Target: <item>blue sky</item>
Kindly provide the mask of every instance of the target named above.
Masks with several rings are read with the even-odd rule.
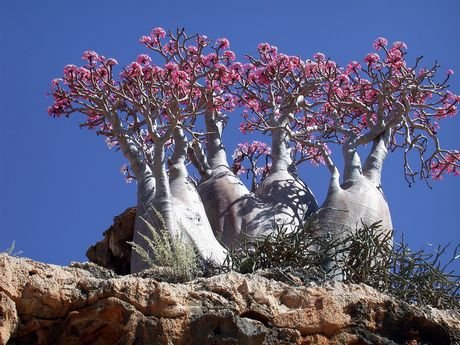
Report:
[[[0,102],[3,121],[0,127],[0,251],[7,248],[14,240],[24,256],[50,263],[67,264],[71,261],[85,261],[85,249],[102,237],[102,232],[110,226],[113,217],[135,203],[135,186],[125,183],[118,170],[124,161],[120,153],[108,150],[102,138],[89,131],[78,129],[78,119],[51,119],[46,112],[52,100],[46,96],[51,80],[60,75],[65,64],[80,64],[82,51],[92,49],[108,57],[115,57],[122,65],[134,60],[138,54],[147,52],[138,42],[140,36],[159,26],[169,29],[185,27],[189,33],[202,33],[212,38],[227,37],[238,56],[255,52],[258,42],[270,42],[286,53],[307,58],[320,51],[343,65],[350,60],[361,60],[371,49],[372,42],[377,36],[406,41],[410,60],[422,54],[427,65],[439,60],[443,69],[452,68],[455,72],[450,89],[460,94],[460,33],[458,28],[459,0],[422,1],[416,0],[373,2],[366,0],[342,1],[237,1],[228,2],[206,1],[99,1],[17,0],[1,2],[0,7]],[[407,240],[415,250],[430,243],[458,243],[460,177],[447,177],[441,182],[433,182],[430,190],[422,181],[409,189],[402,175],[401,157],[396,153],[388,159],[384,168],[383,186],[392,212],[395,229],[406,234]],[[304,167],[302,175],[312,189],[320,203],[324,200],[329,176],[325,167]],[[439,134],[445,147],[460,149],[460,119],[445,121]],[[239,141],[251,140],[238,135],[236,129],[240,121],[239,114],[232,114],[226,135],[228,151]]]

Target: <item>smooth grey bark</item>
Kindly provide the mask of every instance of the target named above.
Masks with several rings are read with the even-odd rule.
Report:
[[[257,210],[256,201],[247,188],[231,170],[228,163],[225,148],[222,139],[222,133],[224,125],[224,120],[220,115],[215,112],[206,112],[205,119],[207,134],[207,151],[206,155],[208,168],[197,188],[200,196],[203,202],[206,213],[212,228],[217,238],[221,240],[227,247],[233,247],[237,246],[240,239],[241,232],[249,232],[247,224],[251,222],[252,214]],[[255,207],[249,207],[251,203]]]
[[[292,225],[297,225],[301,223],[307,210],[312,211],[316,210],[317,204],[309,189],[298,179],[289,173],[288,169],[292,163],[290,155],[289,140],[282,129],[274,131],[273,140],[273,164],[269,174],[253,195],[248,189],[230,169],[222,140],[223,120],[215,113],[206,113],[205,117],[207,133],[207,161],[209,165],[209,171],[203,177],[198,186],[198,190],[204,204],[206,212],[213,230],[217,237],[228,247],[238,247],[243,234],[253,238],[273,232],[277,224]]]
[[[170,187],[173,198],[174,211],[176,215],[176,228],[184,241],[188,240],[194,245],[200,257],[213,261],[218,264],[222,264],[225,260],[226,256],[226,250],[216,239],[213,232],[200,197],[194,185],[189,179],[188,173],[185,165],[187,153],[188,144],[183,132],[180,128],[174,131],[175,147],[171,160],[171,164],[169,168]]]
[[[387,145],[388,135],[382,135],[374,140],[372,149],[362,169],[358,154],[354,148],[346,147],[343,151],[345,161],[344,182],[339,185],[339,175],[337,169],[332,176],[326,199],[314,216],[320,233],[335,238],[339,238],[348,232],[353,232],[363,224],[370,225],[381,220],[381,231],[388,234],[393,228],[390,211],[381,186],[381,173],[384,160],[387,154]],[[326,264],[331,265],[330,261]]]
[[[138,206],[133,237],[133,242],[146,248],[145,241],[141,235],[150,237],[150,232],[142,219],[150,223],[155,229],[163,229],[169,232],[172,236],[176,235],[172,196],[169,184],[169,180],[166,172],[164,146],[160,144],[154,146],[153,161],[148,167],[152,174],[154,182],[155,188],[149,196],[148,191],[143,185],[143,180],[137,180],[138,186],[138,191],[145,194],[138,194]],[[149,267],[147,263],[143,261],[137,252],[133,250],[131,258],[131,273],[138,272]]]
[[[202,258],[211,260],[221,265],[226,257],[226,251],[215,238],[205,212],[203,205],[194,185],[188,180],[188,174],[185,164],[187,153],[188,143],[182,130],[176,128],[174,132],[175,146],[174,151],[170,161],[169,172],[166,170],[164,146],[160,143],[154,146],[153,161],[150,165],[137,161],[130,161],[138,183],[138,205],[133,242],[144,247],[145,245],[142,235],[149,237],[150,232],[142,218],[149,222],[157,229],[165,229],[173,236],[178,236],[181,241],[190,241]],[[131,272],[138,272],[149,267],[134,250],[131,259]],[[150,176],[148,181],[154,181],[146,185],[142,176]],[[136,169],[140,166],[144,169]],[[132,164],[136,164],[134,169]],[[140,178],[136,177],[139,173]]]
[[[274,226],[297,226],[301,224],[305,218],[317,210],[318,206],[316,201],[310,189],[298,178],[288,171],[293,163],[291,157],[290,140],[286,131],[282,128],[278,127],[271,131],[272,139],[272,153],[271,151],[272,164],[269,172],[257,189],[255,195],[266,203],[272,214],[268,214],[265,216],[271,218]]]
[[[156,184],[154,175],[151,167],[147,164],[138,147],[129,137],[121,133],[118,136],[120,148],[130,165],[131,169],[136,177],[137,189],[137,195],[136,216],[133,237],[133,242],[140,245],[144,241],[139,234],[146,234],[148,233],[144,223],[141,218],[148,220],[147,208],[151,205],[154,199],[156,190]],[[132,250],[131,261],[131,272],[137,272],[147,268],[146,264],[136,252]],[[122,132],[121,127],[118,127],[119,132]]]
[[[362,169],[358,154],[355,149],[344,149],[345,168],[344,171],[344,180],[338,189],[337,182],[338,176],[332,177],[331,182],[326,199],[318,211],[316,217],[318,220],[318,224],[323,232],[334,234],[346,231],[352,231],[363,222],[369,225],[377,221],[382,221],[382,228],[385,230],[392,230],[392,223],[389,208],[384,196],[381,184],[381,174],[383,162],[387,154],[384,135],[374,140],[373,147]]]

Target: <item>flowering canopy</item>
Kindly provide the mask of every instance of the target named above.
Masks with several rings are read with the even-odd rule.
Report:
[[[249,63],[236,62],[228,40],[224,38],[218,39],[213,45],[207,37],[201,35],[187,36],[183,30],[168,34],[161,28],[154,28],[149,36],[142,36],[140,42],[152,52],[152,57],[142,53],[136,60],[125,67],[118,77],[113,75],[117,60],[102,56],[93,51],[85,51],[82,57],[86,62],[84,66],[66,65],[62,78],[53,80],[52,86],[53,104],[49,109],[49,114],[54,116],[69,115],[78,111],[86,116],[81,126],[93,129],[106,136],[109,145],[117,146],[121,136],[130,135],[147,156],[153,143],[164,145],[171,137],[173,129],[177,127],[192,132],[197,116],[207,111],[233,111],[238,101],[244,108],[240,131],[247,134],[254,130],[265,131],[282,126],[287,131],[303,161],[311,158],[314,163],[330,162],[330,151],[327,146],[331,143],[361,145],[371,142],[386,131],[390,131],[389,149],[401,148],[404,152],[404,173],[411,182],[417,174],[422,179],[430,177],[440,179],[443,173],[459,174],[459,152],[441,149],[437,135],[440,120],[456,115],[459,97],[446,89],[452,70],[438,80],[439,65],[435,64],[429,68],[420,68],[421,57],[411,67],[406,60],[406,43],[396,41],[389,47],[386,38],[378,37],[373,44],[375,51],[366,55],[361,63],[353,61],[343,68],[319,52],[310,60],[303,60],[297,56],[290,56],[280,53],[277,48],[267,43],[258,44],[258,58],[249,57]],[[417,151],[420,157],[417,168],[412,167],[409,157],[410,151]],[[156,64],[152,58],[160,60],[163,64]]]
[[[342,68],[319,52],[312,59],[304,61],[298,57],[281,54],[276,48],[265,43],[259,45],[257,58],[249,57],[250,63],[243,66],[243,77],[237,83],[242,103],[245,107],[244,119],[239,129],[244,133],[256,130],[266,131],[281,126],[296,144],[297,151],[303,153],[301,161],[311,158],[313,163],[326,163],[330,168],[334,167],[327,144],[347,145],[353,148],[370,143],[387,132],[389,136],[389,150],[402,149],[404,153],[404,170],[406,178],[410,183],[418,175],[421,179],[440,178],[443,173],[459,174],[459,151],[441,149],[437,134],[440,120],[456,115],[459,97],[448,90],[448,80],[453,73],[450,69],[445,76],[438,76],[440,66],[436,64],[429,68],[420,68],[421,57],[411,67],[406,60],[406,45],[402,42],[394,42],[389,48],[387,39],[379,37],[373,44],[375,51],[366,55],[362,64],[354,60]],[[419,156],[418,162],[411,162],[410,155],[415,151]]]
[[[133,241],[143,247],[143,219],[151,219],[152,213],[160,214],[168,231],[175,235],[176,228],[193,243],[203,258],[214,257],[220,264],[225,258],[225,250],[214,237],[217,233],[228,247],[237,244],[243,234],[258,236],[274,231],[277,225],[298,226],[309,217],[314,217],[322,232],[340,234],[360,222],[381,221],[386,231],[392,228],[391,216],[380,185],[382,166],[389,150],[403,150],[405,177],[410,184],[416,177],[441,179],[444,174],[460,175],[460,151],[442,149],[438,136],[439,122],[456,114],[460,97],[447,89],[453,70],[441,76],[439,64],[423,69],[420,57],[412,64],[406,59],[407,47],[402,41],[388,45],[386,38],[376,38],[371,52],[360,61],[352,61],[343,68],[320,52],[308,60],[284,54],[268,43],[259,44],[256,57],[250,56],[244,63],[237,60],[226,37],[213,42],[203,35],[188,36],[184,30],[169,32],[156,27],[139,41],[150,53],[140,55],[116,74],[117,61],[92,51],[83,52],[83,66],[67,65],[61,78],[53,80],[51,88],[54,101],[49,110],[50,116],[59,117],[79,113],[84,116],[81,125],[106,137],[108,147],[119,147],[130,163],[120,170],[127,180],[137,179],[137,216]],[[239,144],[233,155],[233,168],[228,164],[222,137],[228,113],[242,112],[241,133],[248,134],[255,131],[271,135],[271,147],[261,141]],[[325,164],[331,173],[331,181],[326,199],[319,210],[313,193],[291,170],[307,160],[316,165]],[[341,145],[344,156],[343,184],[332,156],[332,150]],[[196,187],[188,176],[187,158],[202,176]],[[360,162],[358,147],[371,143],[372,147],[364,165]],[[244,174],[252,181],[251,193],[235,175]],[[134,252],[131,263],[134,272],[143,268]],[[168,161],[165,154],[167,147],[174,151]],[[204,123],[207,133],[200,133],[198,126]]]
[[[171,138],[174,128],[180,128],[191,133],[197,116],[207,111],[215,111],[232,110],[235,106],[234,97],[225,91],[225,87],[232,83],[234,76],[230,66],[236,55],[229,48],[228,39],[218,39],[214,44],[205,36],[196,35],[188,37],[183,30],[178,30],[176,34],[166,32],[160,28],[154,28],[149,36],[142,36],[140,42],[151,51],[151,56],[144,54],[139,55],[136,60],[125,67],[118,77],[113,73],[118,61],[99,55],[93,51],[84,52],[82,57],[87,63],[82,66],[69,65],[64,68],[63,78],[53,80],[52,89],[54,103],[49,109],[49,114],[55,116],[69,115],[78,112],[86,116],[81,126],[93,129],[106,136],[110,145],[118,145],[120,140],[129,137],[143,153],[147,161],[151,160],[151,145],[165,145]],[[156,64],[155,59],[159,60],[163,64]]]

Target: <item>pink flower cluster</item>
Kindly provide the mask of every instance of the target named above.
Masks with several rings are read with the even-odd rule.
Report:
[[[375,50],[380,50],[382,48],[386,47],[388,43],[388,41],[387,39],[382,37],[379,37],[374,41],[373,46]]]
[[[331,151],[327,145],[323,143],[319,144],[312,144],[316,141],[312,136],[308,136],[309,142],[311,143],[307,144],[306,142],[296,142],[294,148],[292,152],[293,158],[294,161],[303,160],[307,160],[315,166],[324,165],[325,163],[325,158],[323,154],[330,155]]]
[[[376,53],[370,53],[368,54],[367,54],[364,60],[365,60],[368,65],[373,65],[380,61],[380,56]]]
[[[390,144],[393,148],[410,146],[410,138],[416,138],[422,133],[436,134],[439,120],[456,115],[460,97],[448,91],[446,82],[454,72],[449,69],[442,82],[435,79],[439,66],[428,68],[409,67],[406,58],[406,44],[399,41],[389,45],[387,39],[380,37],[373,42],[374,51],[364,56],[364,62],[352,61],[342,68],[322,53],[317,53],[309,60],[281,53],[276,46],[265,43],[258,44],[256,57],[249,57],[246,63],[238,62],[227,38],[219,38],[213,43],[204,35],[187,36],[183,31],[172,33],[156,27],[149,35],[141,37],[141,41],[149,50],[149,54],[141,54],[117,75],[113,74],[118,61],[105,57],[91,50],[85,51],[81,58],[87,62],[82,66],[66,65],[62,77],[52,81],[51,91],[54,101],[47,111],[53,116],[69,115],[77,111],[85,116],[82,126],[97,129],[99,133],[111,138],[116,138],[107,113],[127,117],[120,120],[128,127],[148,116],[154,116],[158,124],[156,130],[160,136],[172,125],[192,126],[197,116],[207,111],[229,112],[240,106],[243,110],[243,121],[240,125],[240,131],[245,134],[257,130],[265,132],[284,126],[293,133],[293,140],[309,143],[297,148],[315,164],[323,164],[328,151],[325,142],[341,144],[351,136],[359,138],[373,131],[380,134],[389,123],[397,129]],[[270,155],[270,150],[266,144],[257,141],[239,145],[233,158],[242,172],[244,159],[256,160],[262,155]],[[438,158],[431,166],[433,178],[446,172],[458,174],[458,151]],[[140,139],[146,146],[151,145],[154,138],[148,140]],[[253,161],[253,171],[261,171]],[[314,133],[315,141],[309,140]]]
[[[256,154],[261,154],[259,155],[266,154],[270,154],[271,150],[271,148],[265,143],[258,141],[253,141],[252,143],[248,143],[248,142],[238,144],[233,156],[233,159],[237,159],[239,157],[246,155],[246,156],[250,156]]]
[[[392,44],[391,48],[387,49],[388,41],[386,38],[380,37],[375,40],[373,44],[373,48],[377,51],[383,49],[386,56],[385,57],[382,63],[380,56],[376,53],[370,53],[365,56],[364,60],[370,68],[378,70],[384,67],[395,68],[393,69],[399,70],[407,65],[406,64],[404,57],[407,46],[404,42],[397,41]]]
[[[264,164],[264,166],[258,166],[257,162],[260,157],[266,155],[270,155],[271,150],[269,146],[265,143],[258,141],[254,141],[251,143],[246,142],[244,143],[238,144],[236,148],[232,157],[234,159],[233,168],[234,173],[239,174],[248,173],[248,171],[252,171],[255,176],[261,176],[267,173],[270,166],[269,164]],[[250,167],[244,167],[243,163],[246,158],[249,161]]]
[[[139,41],[147,46],[150,47],[158,46],[160,42],[160,38],[161,39],[166,37],[166,32],[163,28],[157,27],[152,30],[150,35],[148,36],[142,36]]]
[[[431,163],[431,168],[432,178],[440,180],[443,174],[452,174],[456,176],[460,175],[460,151],[448,151],[447,154],[437,157],[436,160]]]
[[[49,109],[49,114],[54,116],[67,115],[77,111],[87,115],[87,120],[81,124],[93,129],[104,122],[89,113],[104,113],[104,106],[94,104],[94,100],[103,99],[102,94],[110,95],[109,101],[125,112],[129,107],[140,109],[145,102],[149,102],[149,107],[156,107],[164,125],[168,124],[171,116],[178,117],[184,121],[188,117],[192,117],[208,108],[219,111],[229,111],[234,109],[238,102],[236,97],[226,89],[241,78],[239,63],[234,63],[235,54],[229,50],[230,44],[227,38],[218,39],[214,48],[208,48],[210,41],[206,36],[196,36],[195,43],[182,32],[174,35],[161,28],[154,28],[148,36],[142,36],[141,41],[160,59],[164,59],[164,66],[153,64],[151,55],[141,54],[122,70],[119,81],[113,74],[113,67],[119,63],[114,59],[107,59],[93,51],[84,52],[82,58],[90,63],[84,66],[67,65],[64,69],[63,78],[54,80],[52,84],[53,105]],[[179,104],[180,112],[172,114],[170,104]],[[206,102],[202,102],[204,93],[212,96],[207,96]],[[191,113],[185,109],[192,109]]]
[[[216,48],[219,49],[226,49],[230,48],[230,44],[228,39],[224,38],[220,38],[216,40]]]

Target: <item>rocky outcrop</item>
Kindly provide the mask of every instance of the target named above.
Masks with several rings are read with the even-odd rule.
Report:
[[[87,258],[92,262],[103,267],[109,268],[118,274],[130,274],[131,247],[127,242],[133,240],[134,226],[136,213],[136,209],[134,206],[133,208],[129,208],[119,215],[114,217],[113,225],[103,233],[104,238],[89,248],[86,253]]]
[[[171,284],[136,275],[118,276],[93,264],[75,265],[80,267],[61,267],[1,254],[0,259],[0,344],[198,344],[321,344],[430,344],[443,345],[460,343],[460,314],[456,311],[441,311],[430,308],[419,309],[380,293],[365,285],[347,285],[335,281],[324,285],[294,286],[269,278],[268,272],[249,275],[228,273],[183,284]]]

